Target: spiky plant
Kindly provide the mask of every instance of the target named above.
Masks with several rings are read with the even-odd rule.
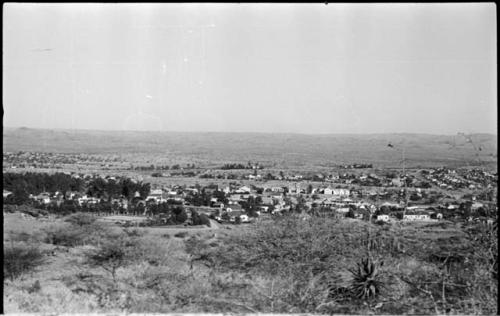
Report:
[[[383,266],[383,262],[377,263],[372,261],[371,258],[365,258],[361,260],[361,262],[357,263],[357,268],[353,269],[349,269],[353,276],[351,287],[352,292],[357,298],[364,299],[368,299],[377,296],[383,287],[384,286],[381,277],[379,268]]]

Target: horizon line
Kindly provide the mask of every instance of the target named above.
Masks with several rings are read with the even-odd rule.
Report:
[[[497,136],[497,133],[487,132],[470,132],[458,131],[455,133],[443,133],[421,132],[403,132],[399,131],[389,132],[367,132],[363,133],[355,132],[351,132],[341,133],[337,132],[315,133],[293,132],[275,132],[265,131],[261,132],[257,131],[190,131],[168,130],[135,130],[113,129],[74,128],[54,128],[38,127],[16,126],[3,126],[4,129],[24,129],[43,130],[66,131],[111,132],[124,132],[131,133],[129,132],[150,133],[190,133],[231,134],[233,133],[238,134],[275,134],[288,135],[321,136],[346,135],[402,135],[418,135],[441,136],[455,136],[462,133],[469,135],[474,135],[483,134]]]

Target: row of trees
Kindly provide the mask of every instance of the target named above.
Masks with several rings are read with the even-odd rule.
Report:
[[[231,163],[225,164],[219,168],[223,170],[240,169],[263,169],[263,166],[258,165],[254,165],[250,162],[248,162],[247,165],[246,165],[239,163]]]
[[[86,194],[90,196],[108,201],[112,198],[123,196],[130,201],[135,197],[135,193],[138,192],[141,198],[145,199],[148,195],[150,191],[150,183],[136,182],[129,178],[107,179],[96,177],[86,180],[63,173],[56,173],[52,174],[42,173],[4,173],[3,178],[3,188],[14,193],[5,200],[5,203],[21,205],[30,201],[29,194],[36,195],[45,192],[61,192],[64,196],[68,192],[78,192]]]
[[[152,164],[148,166],[136,166],[132,168],[135,170],[139,170],[143,171],[152,170],[171,170],[190,169],[194,169],[196,168],[195,164],[190,164],[188,163],[184,168],[179,165],[180,164],[175,164],[171,166],[165,165],[155,166],[157,165]]]

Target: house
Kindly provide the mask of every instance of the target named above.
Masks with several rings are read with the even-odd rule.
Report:
[[[185,191],[190,193],[193,194],[198,194],[199,192],[197,188],[186,188]],[[171,193],[170,191],[169,194]]]
[[[260,206],[259,209],[260,213],[261,212],[267,213],[269,209],[269,206]]]
[[[159,189],[154,189],[156,190],[151,190],[150,194],[146,197],[146,201],[153,201],[157,203],[167,202],[165,201],[167,200],[163,198],[163,190]]]
[[[94,197],[91,197],[87,199],[87,204],[95,204],[99,203],[99,199]]]
[[[392,186],[401,187],[403,184],[402,180],[399,178],[395,178],[391,180],[391,182]]]
[[[214,208],[218,208],[222,209],[224,206],[225,205],[221,202],[216,202],[212,204],[213,209]]]
[[[300,194],[301,192],[300,184],[298,183],[295,185],[290,185],[289,188],[289,193],[292,194]]]
[[[228,196],[228,200],[234,202],[240,202],[246,200],[244,199],[243,199],[241,195],[237,194],[233,194],[233,195]]]
[[[212,195],[217,191],[218,191],[218,188],[216,187],[208,187],[204,189],[205,194]]]
[[[344,216],[348,213],[350,209],[347,207],[341,207],[343,208],[338,208],[337,207],[336,212],[344,215]]]
[[[326,195],[332,195],[333,193],[333,189],[331,188],[326,188],[321,191],[323,191],[322,193]]]
[[[365,208],[361,208],[359,209],[354,211],[354,218],[360,220],[369,219],[370,215],[370,212]]]
[[[81,206],[84,204],[97,204],[99,201],[99,199],[92,197],[88,197],[87,195],[83,195],[83,196],[77,199],[78,204]]]
[[[111,204],[116,206],[121,207],[125,209],[128,209],[128,200],[124,198],[115,198],[111,200]]]
[[[226,212],[230,212],[241,211],[243,210],[240,204],[229,204],[224,207],[222,208],[224,208]]]
[[[353,200],[349,198],[346,198],[342,200],[344,203],[348,204],[352,204],[355,202]]]
[[[67,191],[65,194],[65,199],[70,200],[71,200],[78,196],[79,194],[78,192],[72,191]]]
[[[478,210],[479,208],[483,208],[484,206],[483,204],[478,202],[474,202],[471,206],[471,210],[474,211]]]
[[[34,199],[39,202],[43,204],[49,204],[50,202],[50,194],[47,192],[43,192],[36,196],[35,197]]]
[[[248,177],[247,178],[250,180],[255,180],[256,178],[256,176],[251,174],[246,176]]]
[[[421,211],[417,211],[407,214],[405,214],[403,218],[403,221],[426,221],[430,220],[430,216],[427,212]]]
[[[239,217],[242,223],[246,223],[250,222],[248,215],[247,215],[241,211],[237,211],[229,214],[229,221],[231,222],[235,222],[237,217]]]
[[[246,186],[243,186],[241,187],[234,192],[243,194],[247,193],[250,193],[251,191],[251,189],[250,188]]]
[[[347,197],[350,195],[350,191],[346,189],[335,189],[328,187],[329,188],[324,188],[322,191],[324,195],[333,195],[337,197]]]
[[[271,187],[271,191],[274,192],[278,193],[282,193],[284,192],[284,188],[280,187]]]
[[[269,196],[262,196],[261,199],[262,199],[262,203],[260,204],[267,205],[273,205],[273,198]]]
[[[443,215],[442,213],[430,212],[430,219],[439,220],[443,219]]]
[[[227,220],[232,223],[236,222],[236,219],[239,218],[242,223],[250,222],[250,220],[247,214],[242,210],[232,210],[234,211],[229,211],[221,216],[220,218],[221,220],[223,219]]]
[[[336,201],[335,200],[331,198],[329,198],[322,200],[319,204],[322,206],[327,207],[331,207],[335,205],[336,203]]]
[[[12,192],[5,190],[3,190],[3,198],[6,198],[10,195],[12,195]]]
[[[385,214],[381,215],[378,215],[376,219],[377,221],[381,221],[388,222],[390,221],[390,219],[389,215]]]

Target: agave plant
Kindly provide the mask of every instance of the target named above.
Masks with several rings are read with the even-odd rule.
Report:
[[[380,290],[384,287],[382,280],[381,282],[379,267],[383,266],[383,262],[378,263],[374,262],[369,258],[361,259],[361,262],[357,263],[357,269],[349,269],[353,276],[351,287],[353,294],[358,298],[363,299],[367,299],[372,298],[379,294]]]

